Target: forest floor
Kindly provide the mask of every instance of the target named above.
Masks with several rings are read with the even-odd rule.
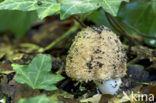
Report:
[[[7,103],[17,103],[20,98],[24,98],[29,97],[36,96],[40,94],[45,94],[50,95],[54,94],[58,96],[58,100],[63,101],[66,103],[78,103],[82,102],[99,103],[108,103],[108,101],[116,101],[116,103],[120,103],[125,102],[130,103],[134,103],[133,99],[129,100],[126,100],[122,98],[124,96],[123,91],[130,97],[131,97],[133,93],[136,94],[147,94],[148,103],[153,101],[149,101],[152,99],[151,95],[154,95],[156,99],[156,50],[153,48],[143,44],[139,45],[132,46],[125,43],[124,46],[127,51],[128,60],[127,67],[127,74],[122,80],[123,82],[120,89],[118,94],[114,96],[112,95],[104,95],[100,94],[95,85],[92,81],[87,83],[82,82],[74,81],[66,75],[65,70],[65,62],[67,54],[73,39],[76,34],[81,28],[78,29],[63,39],[58,42],[54,41],[57,39],[69,29],[73,26],[73,19],[68,19],[61,22],[56,16],[52,17],[46,18],[46,21],[40,22],[33,26],[26,36],[22,38],[15,38],[12,34],[7,32],[0,36],[0,97],[1,99],[5,97],[7,98]],[[34,90],[24,84],[19,84],[14,81],[15,72],[12,68],[10,64],[15,63],[23,65],[29,64],[32,59],[36,54],[41,53],[38,51],[42,48],[48,47],[46,46],[52,42],[55,44],[50,48],[42,53],[49,54],[52,56],[52,72],[54,73],[64,75],[65,79],[57,84],[58,89],[57,91],[49,92],[42,90]],[[135,100],[135,103],[140,103],[139,98],[142,99],[142,98],[137,95],[135,95],[135,99],[137,98],[138,101]],[[144,97],[142,102],[146,103],[146,98]],[[89,22],[85,22],[89,25],[93,24]]]

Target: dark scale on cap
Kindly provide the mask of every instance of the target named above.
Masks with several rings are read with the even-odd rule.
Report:
[[[118,62],[120,59],[120,55],[118,53],[117,58]]]
[[[116,52],[117,53],[121,52],[120,51],[119,48]]]
[[[124,62],[128,61],[127,60],[127,56],[124,56],[123,59]]]
[[[121,56],[118,54],[117,57],[118,58]]]
[[[76,48],[73,50],[76,52],[78,52],[78,49]]]
[[[96,53],[100,53],[103,52],[99,49],[96,49],[95,52]]]
[[[118,43],[118,40],[116,39],[115,38],[115,42]]]
[[[100,63],[102,62],[97,62],[97,64],[101,69],[104,64]]]
[[[102,54],[105,54],[105,52],[102,52]]]
[[[87,62],[86,64],[89,69],[89,71],[90,73],[93,68],[92,63],[91,62]]]
[[[112,39],[113,38],[109,36],[108,39]]]
[[[124,57],[122,60],[121,58],[121,62],[124,63],[125,61]]]
[[[113,65],[113,69],[116,69],[116,65],[114,63]]]
[[[99,34],[99,38],[102,39],[102,36],[100,35]]]
[[[81,37],[85,38],[89,38],[88,33],[86,32],[83,33],[85,34]]]
[[[125,53],[126,51],[123,47],[121,50],[122,53]]]
[[[68,57],[70,61],[71,63],[73,58],[72,56],[68,56]]]
[[[91,57],[91,61],[95,60],[94,59],[92,55]]]
[[[103,59],[101,58],[103,57],[99,56],[95,59]]]
[[[92,29],[98,33],[99,34],[101,34],[104,28],[104,26],[97,26],[99,27],[92,26]]]
[[[95,58],[91,57],[91,60],[88,62],[86,64],[90,71],[91,70],[93,69],[92,63],[94,59]]]

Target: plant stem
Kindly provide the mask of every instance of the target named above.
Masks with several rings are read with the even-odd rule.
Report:
[[[116,31],[121,32],[120,29],[119,29],[114,25],[109,17],[106,13],[105,11],[105,13],[106,17],[111,26],[116,30]]]
[[[56,41],[51,42],[48,46],[44,48],[39,50],[39,52],[44,52],[51,49],[57,44],[67,37],[68,36],[75,32],[75,31],[79,29],[80,26],[76,21],[73,26],[66,32],[60,37],[55,40]]]
[[[123,22],[125,25],[134,31],[139,35],[144,37],[147,38],[156,40],[156,37],[155,36],[151,36],[147,34],[142,33],[138,30],[136,29],[132,26],[124,22]]]
[[[87,26],[81,21],[83,20],[81,20],[76,16],[72,16],[74,20],[75,19],[78,23],[79,22],[82,27],[86,28]]]
[[[132,36],[128,35],[128,34],[123,28],[109,13],[105,12],[105,14],[109,22],[115,30],[116,29],[119,32],[130,41],[132,44],[137,45],[137,43],[136,40]],[[113,23],[115,23],[113,24]],[[114,24],[116,24],[114,25]],[[116,25],[116,26],[115,26]]]

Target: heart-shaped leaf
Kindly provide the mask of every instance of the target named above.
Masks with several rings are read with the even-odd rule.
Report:
[[[56,90],[57,89],[55,85],[54,84],[58,82],[64,78],[60,75],[57,75],[50,73],[52,65],[51,66],[52,62],[51,57],[50,55],[39,54],[35,57],[34,58],[29,65],[24,65],[12,64],[13,69],[17,72],[16,73],[15,79],[18,83],[25,84],[29,85],[31,88],[36,89],[44,89],[49,91],[54,90]]]

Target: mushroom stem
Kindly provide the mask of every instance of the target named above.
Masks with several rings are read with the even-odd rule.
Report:
[[[103,94],[110,94],[115,95],[119,89],[121,84],[122,83],[121,78],[116,78],[118,79],[112,79],[105,81],[101,83],[96,81],[97,82],[95,82],[98,87],[98,88],[102,93]]]

